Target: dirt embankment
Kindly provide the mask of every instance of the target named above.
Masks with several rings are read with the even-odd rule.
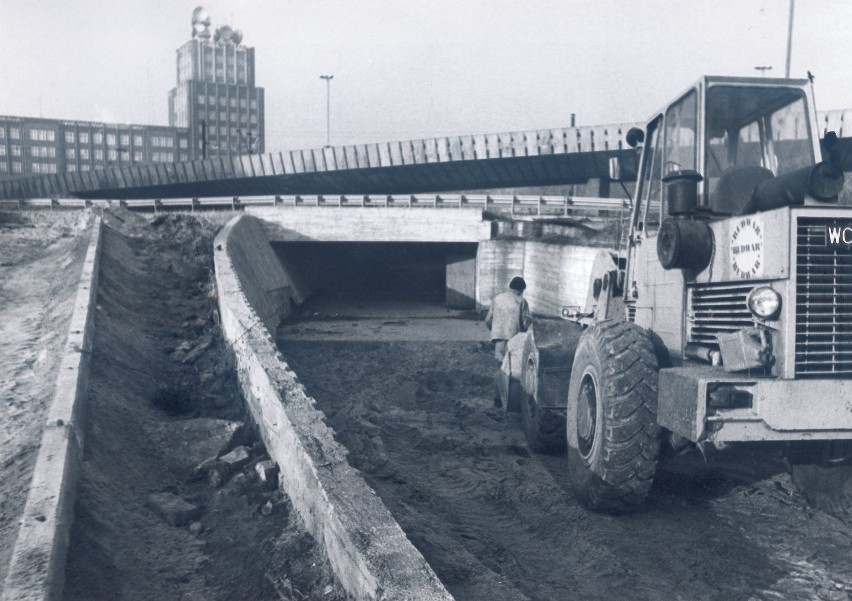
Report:
[[[89,212],[28,211],[24,212],[0,212],[0,587],[5,578],[18,531],[20,517],[25,505],[42,431],[42,423],[54,393],[57,369],[65,341],[88,242],[92,216]]]
[[[106,214],[96,312],[85,452],[66,574],[65,600],[122,599],[230,600],[234,599],[335,600],[345,598],[318,546],[303,529],[287,497],[257,478],[255,465],[266,457],[263,447],[247,427],[232,355],[225,345],[218,327],[212,273],[212,241],[217,226],[186,215],[162,215],[148,219],[122,210]],[[201,470],[195,467],[218,456]]]
[[[808,506],[776,464],[750,455],[728,458],[739,468],[705,467],[700,457],[687,457],[661,471],[646,507],[634,515],[614,517],[587,512],[573,500],[565,457],[533,455],[526,448],[517,417],[492,408],[494,361],[490,346],[467,341],[400,340],[398,317],[391,341],[376,330],[374,342],[364,341],[358,327],[353,341],[341,327],[333,340],[306,341],[307,323],[297,324],[301,340],[288,337],[289,327],[280,329],[279,346],[350,452],[350,462],[360,469],[447,587],[460,600],[536,599],[647,600],[849,599],[852,594],[852,530],[835,519]]]

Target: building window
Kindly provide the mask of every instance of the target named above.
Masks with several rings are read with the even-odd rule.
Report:
[[[13,139],[20,139],[20,132],[19,128],[10,128],[9,133],[10,131],[10,138]]]
[[[189,148],[188,147],[188,140],[185,138],[180,138],[179,140],[179,144],[180,148],[185,149]]]
[[[188,157],[187,153],[180,153],[180,160],[183,161],[188,161]]]
[[[117,160],[117,156],[118,154],[116,150],[114,149],[109,149],[108,154],[109,160],[112,161]]]
[[[80,151],[80,158],[83,159],[88,160],[90,156],[89,149],[87,148],[81,148]]]
[[[242,108],[246,108],[247,106],[247,102],[245,98],[240,98],[239,103],[240,101],[240,107]]]
[[[216,101],[215,97],[211,95],[211,96],[208,97],[208,104],[212,106],[214,106],[216,105]]]
[[[13,173],[22,173],[22,164],[19,162],[12,162],[12,169]]]
[[[7,172],[7,164],[4,162],[0,162],[0,172],[4,172],[3,173]]]
[[[130,144],[130,138],[129,134],[121,134],[120,139],[120,141],[121,145],[126,146]]]
[[[5,139],[6,136],[5,129],[4,127],[0,127],[0,139]]]
[[[67,171],[70,172],[75,172],[77,169],[75,164],[70,164],[68,165],[67,166]]]
[[[139,162],[143,161],[143,153],[140,151],[135,151],[133,155],[134,159],[134,161]]]
[[[103,150],[100,149],[96,149],[94,152],[95,159],[101,161],[104,159]]]
[[[226,111],[220,111],[219,115],[219,119],[222,121],[224,121],[227,119],[227,115]]]
[[[93,136],[93,142],[96,144],[102,144],[103,142],[103,134],[101,133],[94,133]]]
[[[226,136],[228,132],[228,128],[225,126],[221,126],[219,131],[220,135],[225,136]]]
[[[6,156],[6,147],[4,144],[0,144],[0,156]]]
[[[14,156],[21,156],[21,146],[17,145],[11,145],[10,149],[11,151],[11,155]]]
[[[257,124],[258,120],[257,116],[256,114],[252,114],[250,118],[250,122],[253,124]]]
[[[49,130],[39,129],[34,128],[30,130],[30,139],[36,141],[55,141],[55,133],[53,130]]]
[[[134,145],[136,146],[140,146],[140,148],[143,144],[143,137],[140,135],[135,135],[134,138]]]
[[[31,148],[31,153],[33,157],[39,157],[41,148],[42,147],[34,146],[32,147]]]
[[[70,131],[66,131],[68,132],[65,132],[65,139],[66,143],[72,143],[72,145],[75,141],[75,136],[74,132]]]
[[[257,109],[258,107],[258,103],[256,99],[252,99],[250,104],[252,109]]]
[[[55,158],[56,156],[56,148],[54,147],[48,147],[47,150],[47,155],[51,158]]]
[[[76,157],[76,153],[74,148],[67,148],[66,151],[66,158],[69,159],[75,159]]]
[[[90,165],[88,164],[83,164],[85,165],[81,165],[81,171],[89,171],[90,169]]]
[[[236,108],[237,104],[237,102],[236,98],[231,98],[230,101],[230,105],[232,108]]]
[[[198,97],[198,104],[201,105],[205,105],[206,96],[202,94],[199,94]]]
[[[112,146],[116,145],[116,135],[114,134],[107,134],[106,138],[107,142],[107,145]]]
[[[82,144],[88,144],[89,142],[89,134],[87,133],[80,133],[79,136],[79,142]]]

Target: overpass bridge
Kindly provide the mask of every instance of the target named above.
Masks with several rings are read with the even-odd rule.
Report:
[[[0,199],[54,198],[73,197],[88,199],[150,199],[277,195],[342,195],[401,194],[581,183],[608,175],[608,158],[615,156],[635,156],[635,151],[624,143],[626,131],[635,124],[622,124],[422,139],[308,149],[172,163],[154,163],[115,167],[99,170],[23,177],[0,181]]]
[[[626,131],[639,123],[621,123],[605,125],[562,128],[337,146],[171,163],[154,163],[112,167],[100,170],[21,177],[0,181],[0,199],[11,200],[38,198],[124,199],[152,199],[259,196],[268,195],[387,195],[517,187],[581,184],[599,178],[607,182],[609,158],[618,157],[628,160],[637,155],[625,142]],[[819,113],[821,132],[836,131],[846,171],[852,170],[852,108]]]

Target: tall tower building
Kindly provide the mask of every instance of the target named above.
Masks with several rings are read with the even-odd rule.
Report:
[[[169,125],[189,128],[193,158],[208,158],[232,155],[262,153],[265,147],[264,90],[255,86],[255,49],[243,45],[241,32],[225,24],[211,32],[211,21],[204,8],[198,7],[192,13],[192,38],[176,50],[177,86],[169,92]]]

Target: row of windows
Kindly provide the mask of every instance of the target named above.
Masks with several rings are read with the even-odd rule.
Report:
[[[174,147],[174,139],[170,137],[166,136],[152,136],[152,145],[158,147],[163,147],[170,148]]]
[[[57,167],[56,163],[32,163],[31,168],[33,173],[57,173]]]
[[[53,146],[31,146],[31,154],[33,157],[37,157],[48,158],[46,157],[55,158],[56,156],[56,148]]]
[[[152,161],[157,162],[174,162],[174,152],[152,152]]]
[[[51,130],[40,129],[34,128],[29,129],[30,139],[34,141],[55,141],[55,131]]]
[[[252,113],[250,117],[245,114],[239,115],[239,120],[234,112],[230,113],[230,119],[228,119],[228,114],[224,112],[218,112],[218,121],[236,123],[236,122],[257,124],[258,120],[258,117],[256,113]],[[207,119],[210,121],[217,121],[217,112],[211,112],[207,114]],[[202,119],[206,118],[203,112],[198,115]]]
[[[216,97],[212,95],[207,96],[203,94],[198,94],[198,104],[203,105],[207,104],[214,107],[217,104]],[[220,96],[219,99],[218,104],[223,107],[228,104],[233,108],[237,107],[237,98],[227,98],[224,96]],[[242,108],[246,108],[250,105],[246,98],[239,98],[239,106]],[[258,109],[258,101],[255,99],[251,99],[250,104],[252,109]]]
[[[15,127],[9,127],[9,137],[12,139],[20,139],[20,129]],[[0,139],[5,139],[6,135],[5,128],[0,125]]]

